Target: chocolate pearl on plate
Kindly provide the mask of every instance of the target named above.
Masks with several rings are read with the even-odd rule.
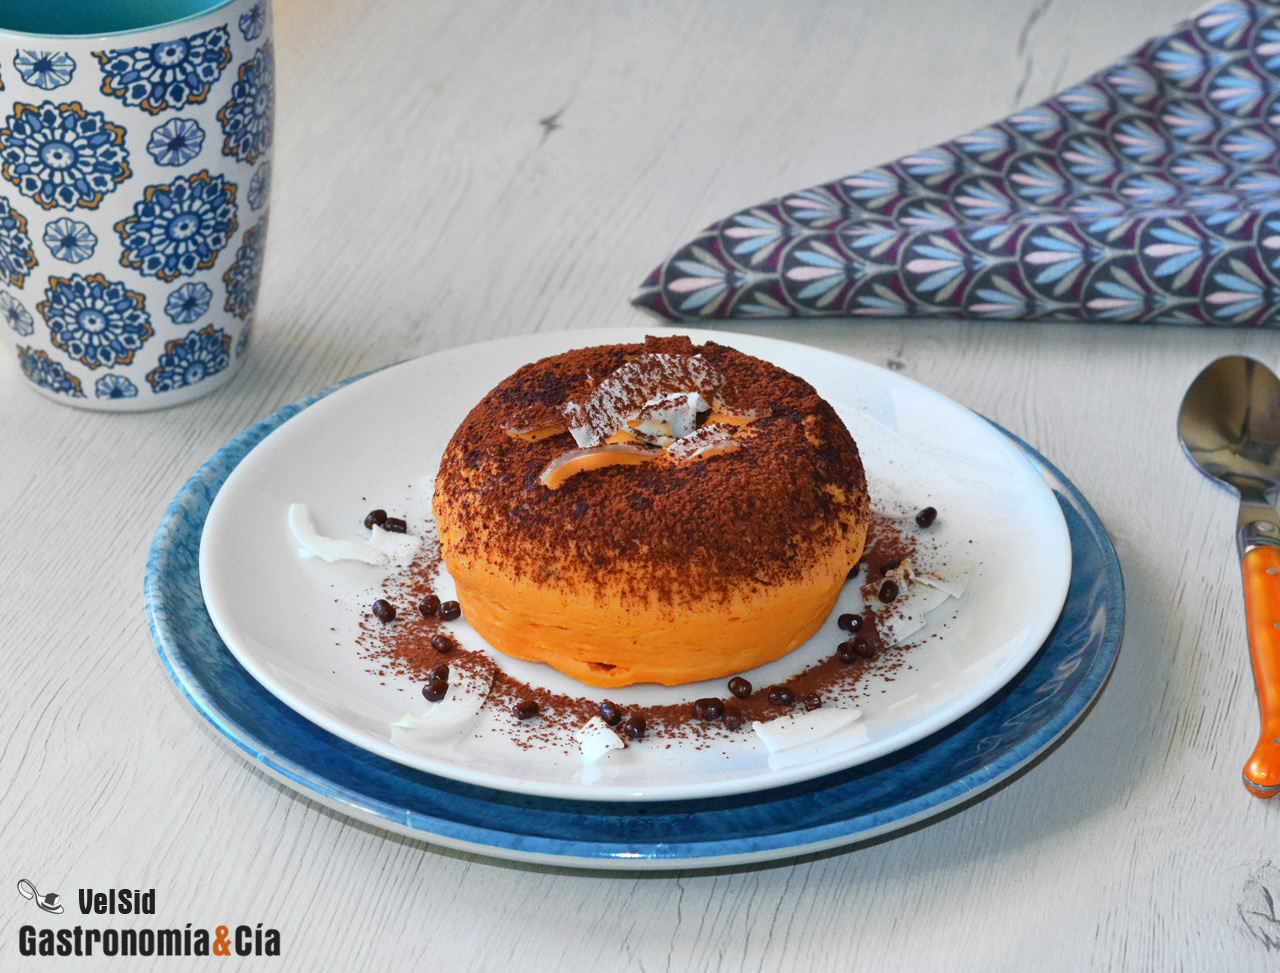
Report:
[[[795,701],[795,692],[787,686],[775,686],[770,688],[768,695],[768,700],[776,705],[789,706],[793,705]]]
[[[880,566],[879,571],[880,575],[883,576],[896,569],[901,566],[901,559],[897,559],[886,562]]]
[[[384,524],[387,518],[387,514],[385,510],[379,508],[369,512],[364,519],[364,527],[370,528]]]
[[[878,653],[878,649],[875,643],[867,638],[857,638],[851,643],[853,652],[858,656],[867,659],[872,659],[876,657]]]
[[[748,680],[740,676],[735,676],[729,680],[727,687],[733,696],[740,699],[746,699],[751,695],[753,687]]]
[[[407,533],[407,525],[405,520],[400,518],[393,518],[387,517],[381,525],[382,529],[388,532],[399,533]]]
[[[736,707],[730,705],[725,707],[723,718],[723,724],[725,728],[731,731],[738,730],[743,724],[743,717],[741,711]]]
[[[436,614],[440,607],[440,600],[436,595],[432,594],[426,596],[417,606],[420,614],[425,618],[430,617]]]
[[[646,722],[642,717],[636,716],[631,716],[623,722],[621,728],[624,735],[630,739],[635,740],[639,740],[643,738],[646,732]]]
[[[693,714],[695,718],[704,721],[713,721],[720,718],[724,711],[724,705],[722,700],[714,697],[710,698],[700,698],[693,703]]]
[[[456,601],[444,601],[439,607],[439,616],[444,621],[451,621],[460,617],[461,613],[460,604]]]
[[[431,644],[433,648],[442,653],[450,652],[455,646],[454,642],[449,636],[442,634],[437,634],[431,637]]]
[[[855,649],[853,641],[847,641],[840,644],[837,649],[837,657],[842,663],[851,664],[858,661],[859,656]]]
[[[441,680],[432,680],[427,683],[422,690],[423,694],[427,701],[437,702],[444,698],[448,691],[449,685],[447,681]]]
[[[513,707],[513,711],[517,718],[522,721],[530,719],[538,714],[539,710],[538,703],[534,700],[530,699],[526,699],[519,702]]]
[[[623,714],[620,708],[615,704],[607,700],[602,702],[599,707],[599,714],[602,720],[610,727],[616,726],[621,722]]]
[[[396,609],[391,603],[384,599],[377,599],[372,606],[372,613],[380,620],[384,623],[388,623],[394,620],[396,616]]]
[[[915,516],[915,521],[920,528],[927,528],[933,524],[937,516],[938,512],[935,507],[929,506],[919,511]]]
[[[840,629],[850,632],[858,632],[863,626],[863,621],[859,615],[846,613],[839,616],[837,623]]]
[[[879,590],[878,597],[881,602],[887,604],[891,603],[899,594],[899,586],[894,580],[889,579],[883,582]]]
[[[448,663],[438,663],[428,671],[428,681],[441,681],[448,682],[450,674],[450,669]]]
[[[822,701],[818,695],[814,694],[809,694],[804,697],[803,704],[806,711],[812,711],[821,707]]]
[[[861,564],[855,564],[848,573],[846,580],[852,580],[860,573]]]

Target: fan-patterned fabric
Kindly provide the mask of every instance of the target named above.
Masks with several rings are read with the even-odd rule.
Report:
[[[1280,327],[1280,3],[1225,0],[1073,88],[1007,119],[894,162],[751,207],[711,225],[652,272],[634,299],[636,306],[670,320],[805,316],[955,316],[998,319],[1045,319],[1267,327]]]

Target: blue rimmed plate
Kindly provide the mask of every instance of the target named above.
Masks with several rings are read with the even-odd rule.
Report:
[[[199,538],[213,499],[231,472],[257,443],[298,412],[335,390],[329,389],[263,420],[222,449],[187,484],[166,513],[153,544],[146,580],[146,603],[153,639],[174,680],[200,713],[261,768],[307,796],[360,820],[447,846],[517,860],[608,868],[661,868],[763,861],[833,847],[895,830],[938,813],[989,788],[1042,753],[1083,714],[1104,683],[1118,649],[1123,621],[1123,588],[1117,559],[1104,529],[1078,491],[1034,451],[1011,438],[1039,470],[1062,510],[1070,537],[1072,561],[1069,593],[1060,619],[1031,661],[996,695],[958,721],[908,747],[849,770],[766,791],[704,800],[650,801],[633,804],[549,798],[489,789],[418,771],[362,750],[305,720],[257,683],[223,645],[206,611],[198,574]]]

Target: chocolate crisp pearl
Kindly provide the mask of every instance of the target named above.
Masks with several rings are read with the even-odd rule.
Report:
[[[821,707],[822,701],[818,695],[811,694],[804,697],[803,704],[806,711],[812,711]]]
[[[376,525],[381,525],[387,520],[387,514],[385,510],[381,509],[374,509],[368,513],[364,520],[364,527],[371,528]]]
[[[433,648],[442,653],[450,652],[455,646],[454,642],[449,636],[442,634],[437,634],[431,637],[431,644]]]
[[[423,690],[423,695],[428,701],[437,702],[444,698],[447,693],[449,687],[447,681],[441,680],[432,680],[427,683]]]
[[[428,671],[428,681],[442,681],[447,682],[450,674],[450,669],[448,663],[438,663]]]
[[[863,623],[861,617],[858,615],[847,613],[839,616],[837,623],[840,629],[850,632],[858,632],[862,627]]]
[[[725,728],[731,731],[738,730],[743,724],[743,717],[741,711],[736,707],[730,705],[725,707],[723,718],[723,724]]]
[[[460,617],[461,613],[460,604],[456,601],[446,601],[441,604],[439,608],[439,616],[444,621],[451,621]]]
[[[899,587],[897,583],[891,579],[883,582],[879,590],[878,597],[881,602],[887,604],[891,603],[899,594]]]
[[[631,716],[623,723],[621,728],[624,735],[630,739],[635,740],[639,740],[643,738],[646,732],[646,722],[642,717],[636,716]]]
[[[875,643],[869,639],[865,638],[857,638],[851,643],[853,651],[857,655],[866,659],[872,659],[876,657],[878,653],[878,649]]]
[[[407,533],[407,525],[405,520],[400,518],[393,518],[387,517],[380,526],[386,531],[396,533]]]
[[[622,710],[615,704],[606,700],[601,703],[599,707],[599,714],[601,718],[608,726],[613,727],[618,725],[622,719]]]
[[[514,713],[518,719],[522,721],[530,719],[538,714],[539,710],[538,703],[534,700],[525,699],[519,702],[513,708]]]
[[[795,701],[795,694],[793,690],[785,686],[776,686],[769,689],[768,698],[770,702],[776,705],[789,706],[793,705]]]
[[[901,566],[901,559],[886,562],[880,566],[879,572],[882,577],[890,571],[894,570]]]
[[[434,595],[428,595],[418,604],[418,612],[425,618],[430,617],[436,614],[440,607],[440,599]]]
[[[858,661],[859,656],[852,641],[847,641],[838,645],[837,652],[837,657],[842,663],[851,664]]]
[[[693,703],[693,712],[694,718],[704,721],[713,721],[718,719],[723,715],[724,707],[722,700],[715,698],[700,698]]]
[[[740,676],[736,676],[728,681],[728,689],[734,696],[740,699],[746,699],[751,695],[753,687],[749,681]]]
[[[938,512],[935,507],[929,506],[921,510],[916,514],[915,519],[918,526],[922,528],[927,528],[933,524],[937,516]]]
[[[372,613],[380,620],[384,623],[388,623],[394,620],[396,616],[396,609],[391,603],[384,599],[377,599],[372,606]]]

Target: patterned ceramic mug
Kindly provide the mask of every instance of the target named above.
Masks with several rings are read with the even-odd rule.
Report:
[[[230,378],[246,353],[258,291],[266,236],[274,111],[274,72],[270,0],[39,0],[0,0],[0,328],[12,341],[22,373],[37,391],[59,402],[99,410],[145,410],[183,403],[218,388]]]

